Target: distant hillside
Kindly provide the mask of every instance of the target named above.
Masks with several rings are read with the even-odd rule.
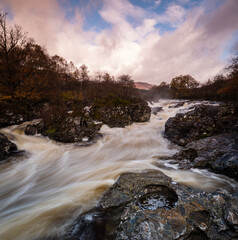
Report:
[[[145,82],[135,82],[135,85],[137,89],[140,89],[147,90],[151,89],[153,85],[150,84]]]

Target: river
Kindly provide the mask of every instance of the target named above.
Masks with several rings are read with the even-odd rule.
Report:
[[[178,170],[176,165],[158,159],[164,156],[172,156],[180,149],[163,137],[164,126],[167,119],[179,112],[187,111],[192,105],[191,103],[179,108],[169,108],[173,101],[163,100],[152,106],[160,106],[164,109],[156,115],[152,115],[149,122],[133,124],[124,128],[110,128],[105,125],[101,128],[102,138],[92,145],[86,146],[71,144],[63,144],[57,143],[41,136],[24,136],[24,129],[27,123],[2,129],[0,131],[17,145],[18,149],[27,151],[22,156],[0,164],[0,240],[28,240],[43,239],[52,235],[61,235],[78,215],[94,206],[105,190],[114,183],[120,174],[126,172],[140,172],[146,169],[160,169],[167,175],[172,177],[174,181],[202,189],[206,191],[213,191],[220,187],[230,190],[236,185],[234,181],[224,176],[211,173],[206,170]]]

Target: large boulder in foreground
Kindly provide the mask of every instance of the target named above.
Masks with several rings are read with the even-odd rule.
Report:
[[[214,135],[225,132],[238,132],[238,108],[237,104],[222,104],[218,106],[206,105],[201,104],[194,107],[194,110],[186,113],[179,113],[174,117],[168,119],[165,125],[165,135],[168,139],[177,144],[181,146],[185,146],[187,144],[192,141],[197,140]]]
[[[146,102],[142,102],[138,103],[128,103],[120,104],[117,106],[110,106],[105,104],[99,105],[101,104],[94,104],[90,110],[90,116],[94,119],[102,122],[110,127],[124,127],[131,124],[135,122],[144,122],[149,121],[151,113],[151,109]]]
[[[88,239],[92,240],[99,239],[136,240],[157,240],[184,239],[191,240],[214,239],[221,240],[238,239],[238,195],[233,195],[223,190],[218,190],[212,193],[207,193],[202,191],[177,184],[161,172],[152,170],[141,173],[126,173],[121,175],[114,185],[109,188],[104,194],[96,208],[80,216],[62,239],[77,239],[84,240]]]
[[[205,168],[210,170],[214,172],[224,174],[237,180],[238,180],[238,133],[229,133],[217,135],[189,143],[176,154],[173,157],[173,159],[177,159],[180,167],[185,169],[192,168]]]
[[[4,160],[14,154],[17,150],[17,146],[15,144],[8,140],[8,138],[4,135],[0,133],[0,161],[3,160]]]

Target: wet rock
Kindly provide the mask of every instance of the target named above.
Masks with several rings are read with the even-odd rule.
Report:
[[[228,133],[226,134],[222,134],[210,137],[189,143],[176,154],[173,157],[173,159],[177,159],[180,167],[185,169],[194,168],[206,168],[212,171],[217,173],[221,173],[233,178],[238,179],[238,133]]]
[[[187,144],[192,141],[197,140],[225,132],[238,132],[238,106],[235,104],[221,104],[220,106],[204,105],[202,104],[195,106],[194,110],[187,113],[178,113],[174,118],[169,118],[165,125],[165,135],[168,139],[177,144],[181,146],[185,146]]]
[[[75,222],[69,230],[67,235],[64,239],[79,239],[83,240],[88,239],[94,240],[95,239],[146,240],[165,239],[163,240],[176,239],[217,239],[221,240],[230,239],[235,239],[238,237],[237,226],[237,214],[238,196],[230,194],[223,190],[218,190],[213,193],[208,193],[195,189],[176,184],[168,177],[159,171],[146,171],[142,173],[130,173],[122,174],[113,186],[107,190],[99,202],[97,207],[89,213],[81,215]],[[101,230],[98,236],[91,235],[97,231],[99,225]],[[89,221],[85,225],[85,218]]]
[[[10,111],[5,111],[4,113],[0,115],[0,128],[3,128],[11,125],[15,125],[20,124],[28,120],[29,120],[29,116],[22,114],[16,114]]]
[[[37,127],[34,123],[33,125],[30,124],[26,126],[25,131],[24,131],[26,135],[33,135],[37,134]]]
[[[101,123],[95,123],[92,119],[88,119],[81,123],[80,117],[70,117],[60,124],[52,125],[46,125],[43,120],[38,123],[39,124],[28,125],[25,130],[25,134],[28,135],[33,135],[38,133],[48,137],[56,141],[67,143],[74,143],[85,142],[89,143],[94,141],[98,139],[101,135],[99,131],[102,125]]]
[[[139,197],[145,194],[147,194],[150,189],[147,188],[147,186],[151,186],[163,184],[163,186],[164,186],[168,187],[171,180],[170,178],[160,172],[156,171],[150,171],[143,175],[144,174],[136,173],[126,173],[122,174],[115,184],[104,194],[101,200],[101,206],[104,208],[113,207],[117,207],[123,205],[124,205],[129,202],[135,197]]]
[[[141,103],[135,103],[127,105],[117,106],[111,107],[113,106],[93,106],[90,110],[90,117],[93,119],[104,123],[111,127],[124,127],[131,124],[135,122],[144,122],[149,121],[151,112],[150,108],[145,101]]]
[[[232,151],[234,152],[227,153],[222,156],[214,161],[212,164],[212,169],[213,169],[217,172],[222,173],[235,178],[238,180],[238,151]]]
[[[196,149],[188,146],[187,148],[182,149],[179,153],[179,154],[178,158],[181,159],[189,159],[190,161],[194,161],[194,159],[198,157],[198,154]]]
[[[156,114],[164,109],[161,107],[154,107],[152,108],[151,109],[151,114],[156,115],[158,115]]]
[[[59,123],[53,123],[55,122],[47,123],[43,120],[37,124],[31,124],[26,127],[25,132],[26,135],[34,135],[39,133],[52,139],[56,141],[67,143],[79,143],[85,145],[93,142],[98,139],[101,135],[99,131],[103,123],[108,125],[111,127],[123,127],[130,124],[134,122],[144,122],[149,120],[151,111],[150,107],[144,102],[136,103],[114,107],[110,105],[108,107],[104,101],[102,105],[94,105],[91,107],[84,107],[83,111],[77,116],[73,116],[72,111],[68,111],[67,116],[65,120]]]
[[[169,108],[176,108],[181,107],[186,103],[184,102],[180,102],[169,106]]]
[[[8,140],[8,138],[4,135],[0,133],[0,161],[3,160],[4,160],[14,154],[17,150],[17,146],[15,144]]]

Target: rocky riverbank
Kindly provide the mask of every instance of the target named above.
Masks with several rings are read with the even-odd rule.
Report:
[[[195,105],[194,109],[192,109],[186,113],[178,113],[175,117],[169,118],[165,125],[165,136],[171,141],[181,146],[184,146],[192,141],[197,140],[215,135],[221,133],[234,132],[238,132],[238,104],[222,104],[218,106],[201,104],[199,105]]]
[[[238,208],[237,204],[238,198],[237,194],[231,194],[223,190],[218,190],[212,193],[207,193],[196,189],[183,186],[174,182],[168,177],[160,171],[146,171],[142,173],[128,173],[122,174],[115,184],[108,189],[102,197],[96,208],[80,216],[72,226],[68,233],[63,239],[73,239],[88,240],[101,239],[134,240],[138,239],[143,240],[153,240],[162,239],[166,240],[173,239],[185,239],[190,240],[215,239],[224,240],[238,238]]]
[[[149,120],[150,118],[151,110],[149,106],[148,106],[146,102],[140,102],[142,103],[123,104],[125,105],[116,106],[110,107],[112,106],[106,106],[94,105],[90,110],[90,116],[94,119],[103,123],[111,127],[124,127],[131,124],[135,122],[145,122]]]
[[[222,104],[218,106],[206,105],[201,104],[196,106],[190,111],[186,113],[178,113],[175,117],[168,119],[165,125],[165,136],[173,142],[183,147],[179,153],[175,154],[172,158],[176,160],[180,167],[184,169],[194,168],[205,168],[217,173],[224,174],[232,178],[238,179],[238,104]]]
[[[232,178],[238,179],[238,133],[229,133],[225,134],[222,134],[209,137],[188,143],[179,153],[172,157],[177,160],[179,167],[183,169],[198,168],[204,168],[217,173],[224,174]]]
[[[47,122],[43,120],[38,123],[39,124],[28,125],[25,130],[25,134],[30,135],[34,135],[39,133],[52,139],[56,141],[67,143],[84,142],[93,142],[102,136],[99,132],[102,124],[106,124],[111,127],[124,127],[131,124],[135,122],[144,122],[150,119],[151,110],[149,106],[144,102],[137,103],[115,106],[108,106],[105,104],[100,106],[94,105],[91,107],[87,107],[77,116],[73,117],[71,112],[65,117],[64,121],[60,122],[56,124],[47,124]]]
[[[82,118],[78,117],[68,117],[65,121],[59,124],[55,125],[47,125],[44,120],[42,120],[37,124],[30,124],[26,126],[25,133],[26,135],[30,135],[41,134],[50,138],[56,141],[66,143],[93,142],[98,139],[101,135],[99,131],[102,125],[101,123],[97,123],[92,120],[92,119],[85,120],[84,119],[82,123]]]

